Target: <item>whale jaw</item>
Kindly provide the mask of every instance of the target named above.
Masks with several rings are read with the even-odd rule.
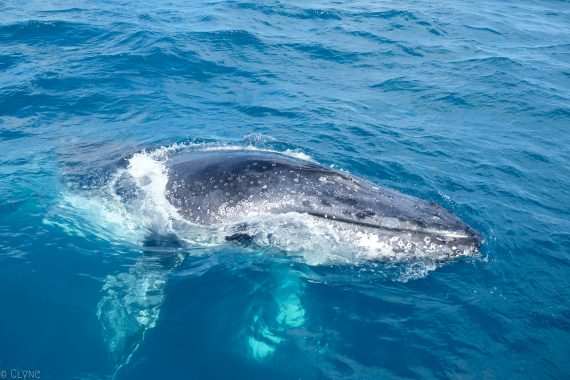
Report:
[[[419,223],[413,221],[391,217],[387,218],[377,218],[373,221],[353,220],[326,214],[308,213],[325,224],[335,226],[339,229],[347,229],[353,231],[353,235],[372,237],[375,242],[385,242],[396,255],[388,255],[370,256],[373,260],[392,259],[396,256],[404,261],[433,256],[441,258],[473,255],[477,256],[483,240],[480,234],[454,216],[449,214],[453,218],[448,227],[444,227],[440,219],[436,223],[430,224],[423,221]],[[381,248],[387,247],[382,243]],[[350,239],[351,235],[345,235]],[[434,206],[433,202],[430,207]]]

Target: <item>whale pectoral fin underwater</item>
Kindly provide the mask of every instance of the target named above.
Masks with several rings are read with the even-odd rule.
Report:
[[[262,361],[271,357],[282,343],[291,338],[290,331],[303,328],[306,318],[302,298],[304,291],[304,282],[302,276],[295,268],[285,263],[285,265],[276,265],[265,280],[267,285],[260,288],[259,292],[267,292],[274,303],[268,305],[251,305],[251,321],[246,336],[247,347],[251,357],[257,361]]]
[[[184,260],[186,256],[183,245],[174,234],[149,234],[143,244],[141,257],[128,271],[114,275],[107,276],[103,289],[104,294],[98,305],[97,315],[103,327],[104,339],[107,344],[111,361],[115,368],[115,373],[128,363],[144,339],[146,332],[156,326],[165,294],[165,287],[169,276]]]

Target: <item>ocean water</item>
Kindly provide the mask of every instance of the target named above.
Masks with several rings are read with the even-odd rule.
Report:
[[[265,379],[492,378],[570,378],[570,8],[565,1],[323,1],[319,2],[271,1],[0,1],[0,378],[84,379],[229,378]],[[293,218],[287,223],[304,225],[287,246],[216,244],[213,231],[188,231],[184,247],[147,239],[150,231],[181,233],[164,196],[165,163],[178,152],[233,149],[270,150],[330,166],[387,187],[441,204],[481,233],[485,240],[479,254],[457,259],[369,260],[358,254],[367,241],[326,239],[324,233]]]

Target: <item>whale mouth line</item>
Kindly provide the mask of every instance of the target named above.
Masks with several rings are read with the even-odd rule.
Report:
[[[321,213],[309,212],[306,214],[316,217],[344,223],[356,225],[381,230],[385,230],[397,233],[411,233],[428,237],[448,239],[453,239],[459,243],[470,244],[477,248],[481,245],[482,241],[481,237],[476,232],[465,232],[445,230],[425,229],[420,228],[416,229],[411,229],[387,226],[356,220],[335,216],[331,216]]]

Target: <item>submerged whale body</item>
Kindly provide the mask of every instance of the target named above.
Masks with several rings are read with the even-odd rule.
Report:
[[[480,235],[451,213],[435,203],[412,197],[372,183],[361,178],[307,161],[272,152],[248,151],[207,151],[189,153],[172,159],[169,165],[167,198],[183,217],[193,223],[205,226],[235,224],[245,227],[250,219],[279,214],[294,213],[307,215],[325,223],[337,225],[349,225],[375,234],[381,241],[390,242],[397,249],[412,251],[422,248],[445,250],[448,257],[471,253],[477,249],[481,243]],[[247,228],[241,228],[246,231],[227,236],[226,240],[248,240]]]

